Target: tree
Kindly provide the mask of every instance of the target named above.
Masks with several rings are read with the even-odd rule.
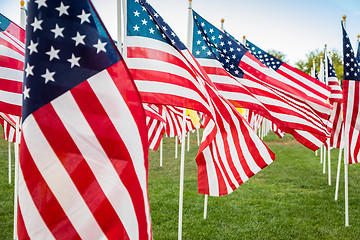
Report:
[[[319,72],[320,68],[320,56],[324,57],[324,52],[319,50],[320,49],[315,49],[317,50],[312,51],[306,55],[307,59],[306,61],[301,60],[295,63],[296,67],[297,68],[302,71],[308,74],[312,73],[311,72],[311,68],[313,67],[313,60],[315,60],[315,63],[317,72]],[[342,81],[343,77],[343,73],[342,56],[338,50],[334,49],[331,52],[331,59],[336,72],[337,76],[340,81]]]
[[[268,53],[279,60],[283,62],[287,63],[286,56],[285,54],[279,51],[271,49],[272,50],[268,50]]]

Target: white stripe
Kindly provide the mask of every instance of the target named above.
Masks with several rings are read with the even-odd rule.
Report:
[[[4,37],[3,37],[5,40],[6,36],[8,38],[10,43],[11,43],[15,46],[20,50],[24,51],[25,47],[25,44],[22,42],[17,38],[6,31],[5,31],[3,32],[2,32]]]
[[[20,93],[14,93],[6,91],[0,90],[0,102],[4,102],[10,104],[20,106],[22,105],[22,94]]]
[[[55,239],[45,223],[33,201],[26,184],[23,175],[22,169],[19,167],[19,206],[23,219],[26,230],[30,239]]]
[[[135,78],[135,82],[139,92],[146,92],[158,94],[176,95],[174,96],[190,99],[193,101],[197,101],[198,102],[206,107],[207,107],[207,103],[201,98],[197,92],[191,89],[169,83],[158,82],[141,80],[136,80]]]
[[[14,69],[5,67],[0,67],[0,77],[1,79],[5,79],[14,81],[22,83],[23,82],[24,72],[21,70]]]
[[[24,62],[25,58],[24,55],[21,54],[3,45],[0,45],[0,56],[3,56],[11,58],[18,60],[22,62]]]
[[[148,200],[147,185],[147,177],[145,163],[144,149],[142,149],[142,142],[140,136],[139,130],[133,117],[132,114],[128,108],[127,104],[118,90],[113,80],[107,71],[102,71],[89,79],[88,82],[104,108],[115,128],[121,137],[131,157],[135,171],[142,189],[144,201],[145,213],[147,215],[148,229],[149,236],[151,236],[150,231],[150,217],[148,214],[150,213]],[[128,232],[130,239],[138,239],[138,231],[134,230],[139,228],[133,221],[137,220],[132,218],[134,213],[130,205],[126,212],[124,209],[129,202],[119,199],[118,192],[112,192],[113,195],[109,198],[121,219],[126,229],[130,231]],[[105,185],[109,183],[106,180]],[[132,235],[132,231],[134,231],[134,236]],[[116,106],[113,105],[115,101]]]
[[[330,93],[330,91],[309,80],[296,73],[285,67],[281,65],[279,69],[289,75],[305,84],[312,89],[328,97],[329,97]],[[303,87],[299,85],[296,85],[297,88],[304,92],[308,95],[318,99],[322,99],[324,102],[324,99],[319,97],[319,96]]]
[[[29,115],[26,119],[23,125],[23,136],[32,157],[39,171],[69,219],[81,238],[86,239],[98,238],[98,237],[103,235],[102,231],[99,227],[92,214],[74,184],[68,173],[64,168],[62,164],[44,136],[33,116]],[[63,108],[70,108],[69,104],[64,103]],[[78,130],[81,125],[77,125],[73,127]],[[75,112],[71,112],[71,115],[74,116]],[[57,99],[61,99],[64,97],[60,97]]]
[[[317,138],[313,136],[315,135],[313,135],[308,132],[300,130],[295,130],[297,133],[315,145],[319,147],[323,145],[325,143],[323,143]]]

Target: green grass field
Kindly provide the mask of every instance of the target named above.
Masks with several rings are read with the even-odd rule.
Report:
[[[186,152],[185,165],[184,199],[183,218],[183,239],[360,239],[360,208],[358,204],[360,197],[360,165],[349,165],[349,195],[350,227],[344,227],[344,194],[343,167],[340,185],[339,200],[334,202],[335,182],[338,150],[332,150],[332,186],[328,186],[327,174],[323,174],[319,156],[294,141],[291,136],[286,136],[283,140],[271,133],[265,138],[265,142],[276,155],[276,161],[242,185],[230,195],[219,197],[209,197],[207,219],[203,219],[204,196],[197,193],[197,169],[195,158],[197,151],[196,136],[192,133],[191,138],[190,152]],[[149,190],[153,231],[154,239],[177,239],[179,184],[180,150],[178,159],[174,159],[174,138],[164,138],[164,152],[163,167],[159,167],[159,152],[150,151],[149,160]],[[0,239],[12,239],[13,203],[13,186],[8,184],[8,176],[7,145],[6,141],[0,141]]]

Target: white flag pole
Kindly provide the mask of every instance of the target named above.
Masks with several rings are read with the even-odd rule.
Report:
[[[122,17],[121,10],[122,10],[121,5],[122,0],[117,0],[117,47],[120,53],[122,54],[122,44],[123,40],[122,33],[121,28],[122,30],[122,20],[121,22]]]
[[[331,158],[330,153],[330,143],[329,139],[327,140],[328,146],[328,185],[331,186],[331,160],[330,156]]]
[[[326,148],[324,144],[323,149],[323,174],[327,173],[326,172]]]
[[[9,161],[8,165],[9,173],[8,171],[9,179],[9,184],[11,184],[11,143],[12,142],[8,141],[8,153],[9,151],[8,156],[8,163]]]
[[[178,136],[175,136],[175,159],[179,158],[178,157]]]
[[[183,194],[184,174],[184,167],[185,147],[185,129],[186,113],[186,109],[184,109],[183,113],[182,132],[182,136],[181,134],[182,139],[181,144],[181,154],[180,175],[180,183],[179,204],[179,213],[178,232],[178,240],[182,240],[182,220],[183,200]],[[188,28],[187,43],[189,51],[191,52],[192,48],[191,49],[192,37],[192,0],[189,0],[188,13]]]
[[[162,137],[160,144],[160,167],[164,166],[163,165],[163,139]]]
[[[320,164],[322,164],[323,160],[323,144],[320,148]]]
[[[224,21],[226,20],[222,19],[221,20],[221,31],[224,32]]]
[[[337,201],[338,197],[339,182],[340,176],[341,162],[342,152],[344,145],[343,147],[344,143],[344,126],[343,124],[343,128],[342,135],[340,144],[339,153],[338,161],[337,174],[336,182],[335,197],[335,201]]]
[[[349,128],[348,124],[345,123],[346,121],[346,119],[344,119],[344,131],[345,131],[344,136],[344,167],[345,187],[345,226],[349,226],[349,218],[348,199],[348,172],[349,152],[349,140],[347,136],[346,138],[346,133],[350,132],[346,129]],[[343,19],[342,24],[343,22],[344,29],[346,29],[346,17],[347,16],[343,15]]]
[[[122,0],[123,18],[123,23],[124,27],[122,28],[121,27],[121,8],[120,11],[120,20],[118,16],[118,18],[120,29],[118,30],[118,34],[120,34],[121,36],[118,35],[119,39],[123,40],[122,41],[122,43],[118,43],[118,45],[122,46],[122,56],[126,61],[127,57],[127,47],[126,42],[127,38],[126,34],[127,30],[127,0]],[[125,30],[122,32],[124,33],[121,33],[121,29]],[[119,3],[118,5],[120,5]]]
[[[200,142],[199,133],[199,128],[201,127],[199,127],[195,130],[197,130],[197,142],[198,146],[200,146]]]
[[[207,207],[208,199],[208,195],[205,195],[204,204],[204,214],[203,219],[206,219],[207,217]]]
[[[187,151],[191,150],[190,149],[190,130],[187,134]]]

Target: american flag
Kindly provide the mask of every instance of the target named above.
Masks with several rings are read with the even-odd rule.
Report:
[[[183,118],[183,113],[185,109],[173,106],[164,105],[162,106],[166,124],[165,123],[167,136],[172,137],[178,136],[180,141],[182,133],[181,129]],[[190,132],[188,131],[193,131],[196,129],[194,125],[192,123],[190,116],[186,115],[185,118],[185,133]]]
[[[328,65],[327,74],[328,72],[327,80],[328,84],[331,88],[331,94],[329,100],[334,107],[330,116],[330,121],[328,121],[332,123],[332,128],[330,140],[330,147],[340,148],[341,138],[342,138],[343,124],[342,116],[343,112],[342,105],[341,107],[342,102],[343,92],[340,85],[333,65],[330,58],[326,56],[327,58],[327,67]]]
[[[344,71],[343,90],[344,112],[344,151],[348,156],[348,160],[347,164],[357,163],[360,162],[360,140],[359,136],[360,126],[360,111],[359,107],[360,101],[360,68],[359,63],[356,58],[352,47],[350,41],[349,37],[344,27],[344,22],[342,22],[343,44]]]
[[[158,148],[160,144],[162,138],[165,133],[165,122],[166,124],[165,116],[163,116],[162,106],[158,106],[153,104],[147,104],[145,103],[143,104],[146,115],[146,121],[148,133],[148,136],[149,148],[156,151]]]
[[[22,92],[24,63],[25,47],[25,31],[20,27],[8,19],[0,13],[0,111],[6,113],[18,116],[21,116]]]
[[[4,139],[10,142],[16,142],[16,124],[19,123],[19,117],[10,114],[0,113],[1,124],[3,127],[3,133]]]
[[[205,128],[202,141],[197,158],[198,170],[198,185],[200,193],[216,196],[230,193],[240,185],[273,161],[274,155],[256,135],[241,115],[227,100],[222,97],[199,64],[169,26],[153,8],[143,0],[127,1],[127,35],[126,39],[127,53],[127,63],[141,95],[142,100],[149,103],[175,106],[195,110],[206,114]]]
[[[20,158],[18,210],[18,239],[152,239],[147,181],[148,171],[148,148],[145,115],[140,98],[133,81],[125,64],[94,9],[90,1],[82,0],[65,2],[60,0],[46,1],[29,1],[26,34],[26,77],[24,81],[23,122]]]
[[[329,134],[323,119],[319,115],[319,110],[323,109],[318,104],[319,100],[313,99],[312,105],[317,105],[317,111],[308,105],[309,99],[290,85],[296,85],[270,69],[259,61],[248,51],[240,44],[236,43],[234,39],[226,35],[207,21],[193,10],[194,17],[193,36],[193,51],[194,55],[209,74],[224,96],[241,105],[246,105],[246,107],[253,110],[279,125],[285,131],[291,133],[306,146],[313,150],[315,150],[323,144]],[[246,100],[244,96],[246,92],[241,89],[241,85],[245,86],[253,95],[258,100]],[[311,138],[317,138],[315,145],[301,139],[301,134]],[[232,79],[226,74],[225,70],[237,79]],[[285,90],[280,85],[286,85],[286,82],[290,84]],[[322,104],[331,109],[330,105],[324,102]],[[266,111],[258,109],[262,106]],[[279,82],[284,80],[284,84]],[[248,99],[252,96],[248,95]],[[268,65],[273,62],[268,62]]]

